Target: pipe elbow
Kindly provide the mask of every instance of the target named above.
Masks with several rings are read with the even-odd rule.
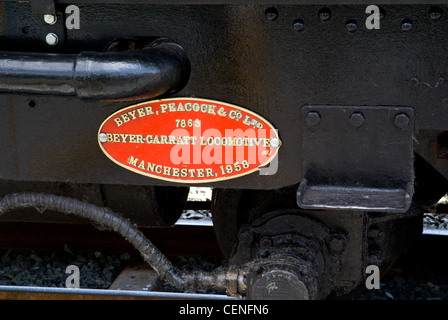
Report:
[[[179,91],[186,85],[190,77],[191,67],[187,54],[181,46],[166,39],[156,41],[139,51],[125,52],[109,52],[105,53],[91,52],[84,52],[78,55],[74,66],[73,79],[74,88],[78,97],[85,100],[100,100],[113,101],[145,99]]]

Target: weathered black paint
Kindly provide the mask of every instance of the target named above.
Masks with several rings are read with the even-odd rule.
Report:
[[[435,21],[428,15],[431,5],[382,5],[384,14],[380,30],[367,30],[364,24],[366,18],[365,5],[330,5],[331,18],[323,22],[318,16],[319,5],[275,5],[279,17],[273,20],[267,18],[266,11],[270,6],[259,4],[229,5],[130,5],[80,4],[81,26],[80,30],[65,30],[64,41],[56,49],[45,44],[45,34],[53,29],[38,15],[32,15],[29,3],[4,2],[0,4],[1,20],[2,50],[76,54],[83,51],[104,51],[115,38],[134,36],[163,36],[174,40],[184,48],[191,61],[191,77],[185,88],[173,96],[193,96],[219,100],[243,106],[263,116],[277,127],[283,144],[279,154],[279,171],[273,176],[261,176],[256,173],[249,176],[208,185],[230,188],[271,189],[298,183],[302,180],[302,107],[308,105],[383,106],[407,106],[415,110],[414,129],[419,153],[427,160],[426,153],[432,152],[425,145],[426,141],[420,134],[423,128],[432,133],[447,129],[448,123],[445,110],[448,92],[445,88],[448,68],[447,49],[448,7],[440,6],[444,15]],[[0,129],[2,145],[0,176],[5,179],[35,181],[68,181],[84,183],[145,184],[167,185],[171,183],[139,176],[116,166],[103,155],[97,146],[96,138],[97,128],[107,116],[130,103],[83,102],[76,98],[51,96],[13,95],[1,94]],[[400,28],[404,18],[413,21],[413,29],[405,32]],[[346,22],[350,19],[357,21],[357,29],[353,32],[347,31]],[[295,30],[293,22],[300,18],[306,26],[299,31]],[[448,164],[446,159],[437,165],[443,169]],[[29,100],[34,100],[35,108],[28,107]],[[59,4],[62,13],[65,6]]]
[[[191,96],[220,100],[245,107],[268,119],[278,130],[282,141],[277,174],[269,176],[251,175],[208,185],[215,187],[212,208],[217,237],[225,255],[231,258],[235,245],[247,252],[267,243],[262,237],[254,246],[239,230],[244,223],[256,222],[271,212],[293,208],[295,218],[316,219],[325,227],[344,235],[344,251],[336,250],[337,261],[333,261],[323,245],[322,260],[330,270],[320,274],[331,275],[321,287],[325,294],[331,291],[336,296],[347,294],[357,286],[362,286],[366,265],[375,264],[385,270],[400,250],[408,245],[405,241],[421,233],[421,205],[435,195],[425,187],[435,185],[435,173],[427,162],[448,178],[448,158],[441,157],[445,142],[443,131],[448,130],[446,81],[448,70],[447,48],[448,8],[445,4],[434,14],[433,4],[404,5],[386,4],[381,7],[383,15],[380,30],[368,30],[365,26],[367,1],[357,0],[364,5],[341,5],[339,0],[322,0],[311,5],[309,0],[285,0],[274,6],[251,1],[238,5],[226,1],[210,0],[206,6],[179,0],[153,5],[159,1],[133,1],[125,5],[119,0],[78,2],[81,12],[81,30],[65,30],[61,18],[55,26],[46,25],[40,15],[33,15],[29,3],[0,2],[0,50],[5,51],[40,52],[76,55],[84,51],[105,51],[115,39],[126,37],[168,37],[184,48],[191,62],[191,77],[184,89],[172,96]],[[15,188],[42,191],[46,183],[50,191],[73,184],[79,185],[81,196],[92,186],[92,195],[101,205],[133,210],[133,197],[160,207],[149,208],[150,217],[164,224],[174,220],[160,208],[181,210],[186,190],[160,189],[150,186],[175,184],[137,175],[114,165],[102,154],[97,145],[97,131],[104,118],[131,103],[86,102],[74,97],[0,94],[0,177],[6,194]],[[347,206],[336,206],[326,211],[297,209],[296,196],[299,183],[305,188],[309,186],[326,186],[327,205],[347,192]],[[283,223],[274,222],[261,236],[280,236],[280,250],[260,251],[261,259],[267,254],[278,254],[288,244],[294,245],[288,258],[300,257],[305,247],[297,236],[303,227],[306,235],[316,229],[301,222],[289,237]],[[383,212],[364,212],[355,208],[364,196],[370,196],[369,189],[386,194],[396,190]],[[307,259],[283,267],[273,258],[276,274],[289,273],[291,265],[297,271]],[[61,31],[59,46],[50,47],[45,44],[45,34]],[[410,203],[415,173],[416,193],[413,197],[420,202],[404,214]],[[55,1],[62,19],[66,0]],[[316,197],[305,208],[323,208]],[[256,287],[252,294],[268,285],[253,278]],[[446,180],[437,180],[437,194],[446,187]],[[374,209],[380,210],[381,201],[375,200]],[[146,212],[138,211],[136,215],[143,220]],[[66,192],[71,196],[77,193],[77,188]],[[413,167],[414,150],[418,153]],[[334,250],[330,240],[327,248]]]

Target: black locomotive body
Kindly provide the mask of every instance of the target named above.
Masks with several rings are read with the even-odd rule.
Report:
[[[169,226],[175,222],[183,210],[190,185],[213,187],[212,212],[217,237],[223,252],[232,265],[247,270],[245,286],[228,290],[232,294],[245,294],[249,299],[284,297],[319,299],[344,296],[365,285],[366,267],[374,265],[384,270],[409,243],[421,234],[423,212],[447,192],[448,164],[448,117],[446,112],[448,67],[448,7],[442,0],[438,5],[424,1],[330,1],[224,1],[147,0],[135,1],[105,0],[101,1],[32,0],[28,1],[0,1],[0,162],[0,193],[34,192],[56,194],[79,199],[115,210],[142,226]],[[108,159],[98,144],[98,129],[109,116],[130,105],[156,99],[174,99],[184,97],[220,101],[241,107],[265,119],[275,127],[281,142],[272,172],[263,175],[257,170],[246,175],[198,183],[190,180],[161,179],[127,170]],[[62,221],[66,218],[53,213],[44,216],[12,211],[2,219]]]

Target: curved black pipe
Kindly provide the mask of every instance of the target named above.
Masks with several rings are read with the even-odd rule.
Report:
[[[22,93],[64,95],[77,96],[82,99],[91,99],[115,101],[120,100],[131,100],[156,97],[165,94],[181,90],[187,83],[190,75],[190,63],[186,53],[181,46],[166,39],[158,39],[141,50],[122,52],[83,52],[79,54],[53,54],[9,52],[0,52],[0,92],[7,93]]]

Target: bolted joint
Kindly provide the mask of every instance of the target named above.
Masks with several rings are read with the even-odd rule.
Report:
[[[268,248],[272,246],[272,240],[268,237],[263,237],[260,241],[260,247],[263,248]]]
[[[59,37],[54,33],[48,33],[46,36],[46,43],[51,46],[53,46],[57,45],[59,41]]]
[[[45,14],[44,16],[44,20],[47,24],[52,25],[56,24],[57,20],[57,16],[54,14]]]
[[[326,238],[327,247],[333,252],[337,254],[338,254],[342,253],[345,249],[347,245],[347,240],[345,236],[337,234],[333,234]]]
[[[245,274],[245,292],[242,291],[242,282],[238,280],[238,292],[246,295],[247,299],[283,299],[306,300],[322,299],[328,296],[339,271],[340,271],[341,257],[347,246],[348,241],[344,232],[330,229],[314,218],[299,214],[296,209],[272,212],[261,217],[241,229],[237,248],[229,261],[229,265],[240,270],[240,274]],[[232,286],[230,282],[228,287],[234,293],[237,287],[235,279]]]
[[[395,116],[394,123],[397,128],[403,129],[407,127],[408,127],[410,120],[409,116],[405,113],[400,113]]]
[[[307,113],[305,120],[307,125],[310,126],[315,126],[320,122],[321,118],[319,113],[314,111]]]
[[[365,120],[364,115],[360,112],[355,112],[350,116],[349,121],[350,125],[355,127],[359,127],[362,126]]]

